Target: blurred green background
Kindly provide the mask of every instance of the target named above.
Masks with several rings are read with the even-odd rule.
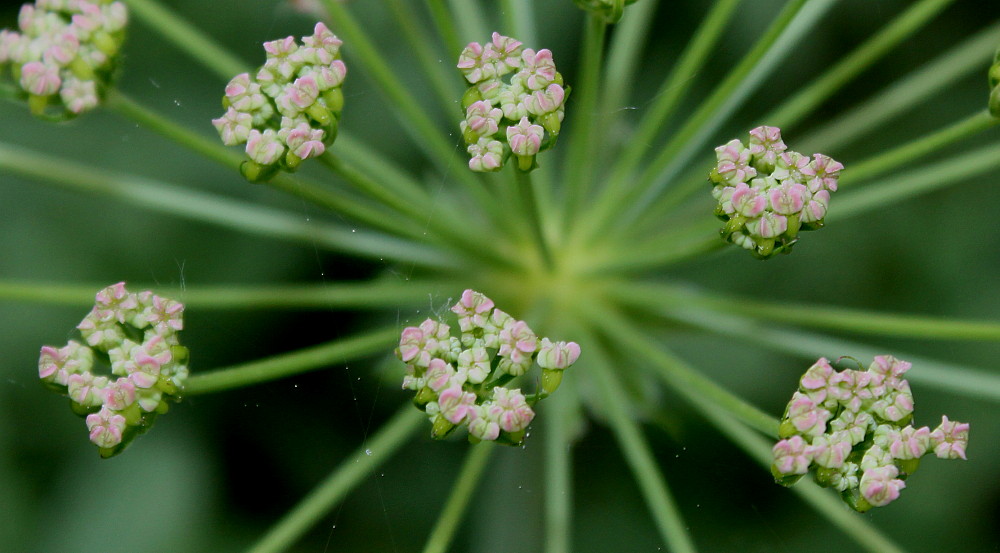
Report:
[[[389,358],[344,366],[241,390],[193,398],[176,407],[122,456],[102,462],[87,439],[84,423],[36,381],[39,346],[64,343],[87,310],[0,301],[0,350],[5,354],[0,389],[0,552],[107,552],[241,551],[347,456],[405,400]],[[810,234],[793,255],[759,263],[732,248],[666,271],[661,278],[693,283],[710,290],[898,312],[995,319],[1000,307],[1000,235],[997,231],[1000,177],[987,175]],[[0,173],[0,279],[105,285],[118,281],[168,287],[357,280],[379,275],[404,281],[409,268],[330,255],[316,248],[255,237],[144,211]],[[678,397],[662,392],[660,419],[645,428],[701,551],[852,551],[858,548],[690,411]],[[915,385],[918,424],[935,425],[940,414],[973,423],[969,462],[926,461],[896,504],[864,515],[910,551],[1000,551],[1000,427],[995,404]],[[148,176],[288,210],[305,219],[339,218],[243,179],[105,110],[55,126],[33,119],[22,105],[0,102],[0,140],[112,170]],[[418,551],[436,517],[467,447],[462,441],[434,443],[422,433],[294,547],[293,551]],[[379,313],[187,311],[184,338],[197,372],[333,339],[375,321],[417,322],[461,290],[432,291],[427,307]],[[574,551],[657,551],[664,548],[613,437],[599,420],[588,423],[575,456]],[[504,449],[494,458],[453,550],[457,551],[536,551],[542,548],[543,428],[536,428],[525,449]],[[211,136],[224,83],[134,21],[126,45],[120,89],[174,120]],[[911,4],[903,1],[844,0],[716,137],[719,144],[764,121],[756,120]],[[777,417],[809,361],[672,328],[663,334],[690,363]],[[979,2],[957,2],[830,100],[807,123],[784,134],[792,150],[797,135],[834,117],[1000,17],[1000,8]],[[262,41],[310,32],[313,21],[278,2],[250,0],[177,1],[165,3],[253,65],[263,62]],[[932,100],[831,155],[848,164],[983,110],[987,96],[984,57],[982,71],[960,80]],[[451,178],[437,174],[409,142],[361,69],[349,68],[343,128],[437,185],[451,186]],[[629,105],[601,107],[639,117],[709,4],[662,2]],[[690,106],[707,95],[761,33],[782,2],[747,1],[687,98]],[[536,0],[541,46],[550,48],[568,82],[573,83],[582,15],[569,0]],[[380,1],[350,3],[413,94],[436,107]],[[995,372],[996,344],[862,338],[891,352],[911,352]],[[940,155],[997,141],[995,128]],[[0,3],[1,26],[14,26],[18,3]],[[440,124],[457,129],[457,117],[450,113]]]

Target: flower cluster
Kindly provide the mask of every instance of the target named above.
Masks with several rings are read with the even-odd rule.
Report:
[[[252,182],[266,181],[279,170],[295,171],[304,159],[320,156],[335,138],[344,101],[341,87],[346,75],[346,66],[340,58],[341,41],[322,23],[316,23],[313,36],[303,37],[301,45],[291,36],[263,44],[268,60],[253,75],[246,73],[235,76],[226,87],[222,105],[227,111],[223,116],[212,121],[226,145],[246,144],[247,159],[241,166],[241,173]]]
[[[484,46],[477,43],[470,43],[460,54],[458,66],[471,86],[463,97],[462,105],[466,112],[461,127],[471,158],[469,164],[471,170],[481,172],[498,171],[511,154],[515,156],[520,170],[528,171],[534,168],[536,154],[553,146],[560,130],[569,89],[564,87],[562,77],[556,70],[551,51],[544,49],[537,51],[521,48],[521,42],[494,32],[491,41]]]
[[[39,375],[45,386],[70,397],[72,410],[85,418],[91,441],[98,447],[102,457],[110,457],[122,451],[132,439],[149,429],[156,416],[168,410],[167,400],[178,399],[188,372],[188,350],[178,343],[177,333],[183,328],[183,304],[157,296],[151,292],[129,293],[122,282],[98,291],[94,308],[78,326],[83,341],[70,340],[63,348],[42,346],[39,361]],[[93,370],[105,368],[100,375]]]
[[[113,75],[119,51],[124,40],[127,11],[123,2],[104,0],[38,0],[33,4],[23,4],[17,22],[21,32],[0,29],[0,77],[4,76],[9,65],[12,78],[27,98],[30,110],[37,115],[59,119],[70,118],[96,107]]]
[[[990,113],[994,118],[1000,119],[1000,48],[998,48],[991,66],[988,73],[988,78],[989,86],[991,91],[988,105]]]
[[[813,467],[815,480],[822,486],[836,488],[848,505],[861,512],[893,502],[905,486],[904,480],[916,470],[923,455],[931,453],[942,459],[966,458],[969,424],[950,421],[946,415],[936,429],[912,426],[914,401],[908,382],[901,377],[912,365],[889,356],[877,356],[867,370],[836,371],[824,357],[820,359],[801,377],[799,389],[788,404],[779,429],[780,440],[773,448],[774,460],[772,471],[778,483],[790,486]]]
[[[450,309],[458,316],[460,337],[452,336],[449,325],[429,318],[417,327],[408,327],[403,330],[396,354],[407,365],[402,387],[416,392],[414,403],[426,413],[433,424],[432,437],[441,439],[459,426],[467,423],[471,441],[487,440],[512,445],[522,444],[527,427],[534,417],[532,405],[555,391],[561,382],[563,371],[578,359],[581,347],[574,342],[553,342],[547,338],[539,339],[527,324],[496,308],[492,300],[474,290],[465,290],[459,302]],[[542,369],[540,389],[527,397],[519,388],[509,389],[506,385],[529,370],[534,362]]]
[[[812,159],[787,149],[777,127],[760,126],[750,131],[748,145],[736,139],[716,148],[717,164],[710,174],[714,197],[719,201],[714,213],[726,223],[721,232],[724,239],[751,251],[754,256],[764,259],[780,253],[788,253],[797,239],[799,230],[814,230],[822,227],[832,192],[836,191],[842,164],[823,154],[813,154]]]

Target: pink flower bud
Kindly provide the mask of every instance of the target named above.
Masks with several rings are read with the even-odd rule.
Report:
[[[771,449],[774,457],[774,466],[778,473],[785,475],[802,474],[806,474],[812,460],[811,453],[808,449],[808,443],[798,434],[787,439],[781,440]]]
[[[58,67],[54,65],[48,65],[38,61],[33,61],[23,65],[21,69],[21,75],[20,84],[23,89],[31,94],[38,96],[49,96],[58,92],[62,82],[59,73]]]
[[[126,424],[125,417],[105,406],[97,413],[90,414],[86,418],[86,422],[90,435],[90,441],[99,447],[104,448],[110,448],[116,446],[121,443]]]
[[[539,366],[544,369],[561,370],[565,369],[575,363],[579,356],[581,351],[579,345],[574,342],[552,342],[547,338],[543,338],[540,347],[536,360]]]
[[[544,132],[543,128],[538,125],[531,124],[527,117],[523,117],[517,125],[507,127],[507,139],[513,153],[520,156],[532,156],[538,153]]]
[[[949,420],[947,416],[942,416],[942,422],[929,436],[936,456],[943,459],[953,459],[957,458],[966,459],[966,450],[968,442],[968,435],[970,427],[969,423],[961,423]]]
[[[906,487],[905,482],[896,478],[899,469],[892,465],[882,467],[866,469],[860,480],[860,491],[865,500],[873,506],[884,506],[897,499],[902,489]]]

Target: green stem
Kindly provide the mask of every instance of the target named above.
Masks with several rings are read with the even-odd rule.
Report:
[[[760,123],[785,129],[799,123],[803,117],[807,115],[862,71],[885,56],[889,51],[915,32],[955,0],[923,0],[913,5],[910,9],[896,17],[893,21],[820,76],[776,109],[759,119]]]
[[[415,224],[416,237],[428,234],[421,229],[430,229],[434,234],[458,249],[465,255],[492,263],[498,263],[509,267],[517,265],[517,261],[503,255],[501,248],[483,248],[482,244],[487,242],[487,233],[470,220],[460,211],[442,213],[437,206],[429,202],[409,200],[400,196],[380,182],[376,182],[344,160],[342,157],[328,153],[318,158],[321,162],[357,189],[404,215]]]
[[[530,220],[534,238],[537,243],[537,248],[543,264],[547,268],[551,270],[554,266],[553,259],[542,223],[541,213],[537,204],[534,187],[530,173],[514,167],[514,171],[526,214]]]
[[[600,134],[604,134],[611,126],[610,117],[619,115],[626,107],[629,100],[629,93],[634,87],[636,69],[641,59],[642,48],[646,41],[649,30],[655,20],[654,14],[659,5],[659,0],[645,0],[629,8],[628,17],[624,17],[615,27],[611,37],[605,66],[607,75],[603,82],[601,97],[601,103],[605,110]],[[638,144],[627,149],[638,148]]]
[[[755,319],[825,329],[918,339],[988,341],[1000,341],[1000,322],[959,320],[915,315],[893,314],[812,304],[796,304],[761,301],[746,297],[715,294],[689,288],[657,283],[634,283],[609,288],[616,299],[634,306],[657,306],[661,308],[680,307],[706,309]]]
[[[449,546],[468,506],[477,485],[496,446],[489,442],[483,442],[472,447],[468,454],[441,514],[432,531],[423,551],[425,553],[445,553]]]
[[[570,435],[572,431],[569,420],[570,402],[576,397],[565,393],[554,394],[546,403],[545,424],[545,553],[570,553],[571,548],[572,478],[572,465]]]
[[[449,56],[447,64],[443,62],[440,53],[435,52],[431,45],[432,41],[414,10],[410,5],[410,0],[386,0],[389,4],[391,10],[397,23],[402,29],[411,49],[416,55],[421,67],[421,73],[428,78],[437,95],[444,115],[449,118],[460,112],[456,99],[461,98],[463,91]]]
[[[312,222],[277,210],[169,184],[143,177],[113,173],[6,144],[0,143],[0,167],[17,174],[72,190],[101,195],[161,213],[216,225],[259,236],[300,242],[310,246],[348,253],[371,259],[388,259],[430,266],[456,268],[464,266],[460,261],[435,249],[416,243],[365,231],[355,232],[326,223]]]
[[[656,459],[649,444],[644,437],[639,426],[630,414],[625,392],[613,374],[609,357],[600,347],[594,336],[582,330],[578,333],[591,347],[587,353],[588,367],[602,395],[602,404],[612,430],[634,475],[663,541],[668,545],[670,551],[678,553],[692,552],[696,550],[680,512],[666,481],[658,468]]]
[[[1000,167],[1000,143],[994,143],[959,156],[955,156],[936,163],[892,176],[837,199],[835,207],[827,221],[853,216],[890,204],[896,204],[904,199],[958,182],[966,182],[968,178]]]
[[[152,0],[124,0],[133,15],[139,18],[156,32],[171,42],[179,49],[227,81],[234,76],[248,70],[248,64],[234,56],[191,24]]]
[[[537,43],[533,10],[533,2],[530,0],[501,0],[501,11],[505,33],[526,44],[533,45]]]
[[[700,71],[709,53],[718,41],[741,0],[720,0],[714,3],[710,11],[693,35],[678,61],[661,85],[649,110],[645,112],[634,135],[628,142],[620,160],[615,164],[609,182],[622,182],[633,173],[644,155],[689,89],[695,77]]]
[[[722,224],[718,219],[705,216],[693,223],[668,232],[648,232],[644,234],[637,233],[625,242],[631,245],[627,248],[616,248],[612,246],[599,251],[608,252],[604,255],[594,255],[583,271],[587,274],[606,274],[612,272],[640,272],[683,262],[721,249],[727,245],[718,235]]]
[[[377,433],[363,443],[353,455],[346,459],[322,482],[263,536],[247,553],[277,553],[287,550],[307,531],[318,522],[342,499],[383,463],[389,459],[425,422],[425,417],[408,402]]]
[[[437,31],[436,35],[441,37],[445,44],[449,59],[457,59],[465,45],[462,41],[457,30],[452,13],[446,4],[445,0],[427,0],[427,4]]]
[[[762,346],[777,351],[797,355],[813,361],[821,355],[833,359],[848,354],[858,358],[870,358],[887,353],[884,348],[798,331],[786,330],[758,324],[747,318],[688,309],[662,309],[658,314],[714,334],[742,340],[752,345]],[[1000,401],[1000,377],[985,370],[974,369],[929,359],[896,350],[892,355],[911,362],[915,368],[905,375],[910,382],[933,385],[939,390],[949,391],[969,397],[975,397],[993,401]]]
[[[607,24],[603,17],[595,13],[589,13],[586,20],[580,64],[579,83],[573,87],[574,104],[572,108],[572,119],[566,127],[570,140],[564,166],[565,209],[562,217],[563,227],[572,224],[583,200],[587,195],[596,165],[594,161],[596,146],[601,137],[595,132],[598,126],[596,122],[601,117],[598,103],[600,91],[600,80]]]
[[[706,377],[688,367],[677,358],[650,343],[643,331],[636,327],[616,311],[595,303],[583,303],[579,305],[583,315],[596,327],[601,329],[629,358],[637,356],[649,363],[668,384],[688,399],[701,398],[730,413],[747,425],[773,438],[778,435],[778,422],[775,418],[747,403],[737,396],[722,388]]]
[[[398,340],[399,331],[395,326],[366,332],[362,335],[333,341],[320,345],[191,376],[185,385],[184,395],[198,395],[240,388],[329,367],[334,364],[340,364],[387,350]]]
[[[449,5],[449,10],[457,21],[459,29],[462,46],[472,41],[479,41],[486,40],[490,35],[490,30],[483,13],[479,2],[464,0],[447,0]]]
[[[934,152],[948,145],[1000,124],[1000,120],[992,118],[987,110],[982,111],[941,130],[865,160],[851,164],[850,168],[845,170],[838,184],[846,186],[878,176],[912,161],[927,159]]]
[[[800,496],[820,514],[871,553],[903,553],[902,549],[863,518],[845,508],[842,501],[828,490],[824,490],[810,480],[801,481],[791,489]],[[694,398],[695,406],[707,420],[732,442],[742,449],[767,470],[773,461],[772,444],[726,414],[718,412],[710,403]]]
[[[345,195],[331,190],[303,177],[277,174],[267,185],[329,210],[339,213],[384,230],[412,238],[422,238],[422,233],[419,227],[414,226],[412,220],[406,224],[378,210]],[[193,151],[227,167],[237,171],[244,157],[227,148],[218,141],[209,139],[181,126],[136,102],[119,92],[112,91],[108,98],[108,105],[123,115]]]
[[[815,151],[834,152],[843,145],[847,144],[875,129],[883,128],[887,122],[943,90],[946,86],[974,71],[981,71],[989,62],[1000,40],[1000,23],[996,23],[973,35],[912,73],[889,86],[870,99],[843,114],[831,119],[817,130],[796,141],[802,151]]]
[[[322,284],[267,286],[224,285],[171,288],[130,283],[131,288],[152,290],[162,296],[179,300],[189,309],[205,310],[314,309],[318,310],[368,308],[395,308],[425,304],[429,294],[458,287],[457,283],[411,280],[406,282],[381,281],[358,283],[331,282]],[[0,280],[0,300],[64,306],[85,307],[94,303],[94,294],[108,283],[82,284],[67,284],[28,282]]]

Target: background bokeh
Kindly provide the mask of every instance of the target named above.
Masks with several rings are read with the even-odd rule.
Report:
[[[107,552],[241,551],[351,452],[404,401],[389,356],[231,392],[189,398],[119,457],[102,462],[87,439],[83,422],[36,382],[39,346],[64,343],[87,309],[1,302],[0,324],[0,552]],[[1000,177],[987,175],[811,233],[792,255],[760,263],[731,248],[653,277],[697,284],[709,290],[898,312],[994,319],[1000,310],[1000,235],[997,231]],[[378,275],[404,281],[410,268],[331,255],[312,247],[263,239],[161,215],[0,173],[0,279],[93,284],[95,289],[125,279],[133,288],[358,280]],[[702,551],[853,551],[856,547],[688,409],[679,398],[665,391],[654,398],[660,408],[644,429]],[[1000,427],[995,404],[916,385],[917,423],[935,425],[941,413],[973,424],[969,462],[927,460],[897,503],[864,515],[910,551],[1000,551]],[[104,110],[58,126],[36,120],[20,105],[0,102],[0,140],[112,170],[149,176],[292,211],[307,220],[332,216],[254,184]],[[467,447],[461,440],[437,444],[421,434],[337,508],[293,551],[418,551],[436,517]],[[187,311],[183,340],[192,350],[193,370],[201,371],[329,340],[379,321],[418,322],[461,290],[437,290],[424,308],[371,313]],[[583,426],[575,460],[574,551],[656,551],[664,548],[612,435],[598,419]],[[457,551],[536,551],[542,547],[543,428],[536,429],[525,449],[504,449],[494,458],[453,550]],[[224,84],[135,21],[129,30],[119,87],[170,118],[210,135]],[[766,121],[755,120],[911,4],[903,1],[844,0],[715,138],[720,143]],[[809,361],[666,327],[662,334],[690,363],[777,417]],[[784,134],[793,150],[796,135],[828,120],[1000,17],[1000,8],[979,2],[958,2],[831,99],[805,124]],[[278,2],[259,0],[172,1],[167,4],[252,64],[262,62],[261,41],[309,32],[313,22]],[[986,105],[986,58],[981,72],[961,80],[922,106],[831,155],[848,164],[977,112]],[[349,68],[343,127],[390,158],[446,187],[453,183],[420,157],[361,70]],[[601,109],[629,109],[636,121],[707,7],[707,2],[662,2],[630,104]],[[748,1],[687,97],[694,107],[741,57],[783,3]],[[583,16],[569,0],[535,1],[542,40],[571,84]],[[380,2],[350,3],[399,72],[401,83],[437,110]],[[995,371],[996,344],[864,338],[890,352],[910,352]],[[939,155],[996,141],[1000,134],[994,129]],[[18,2],[0,2],[0,26],[14,26]],[[451,113],[440,124],[458,127]]]

